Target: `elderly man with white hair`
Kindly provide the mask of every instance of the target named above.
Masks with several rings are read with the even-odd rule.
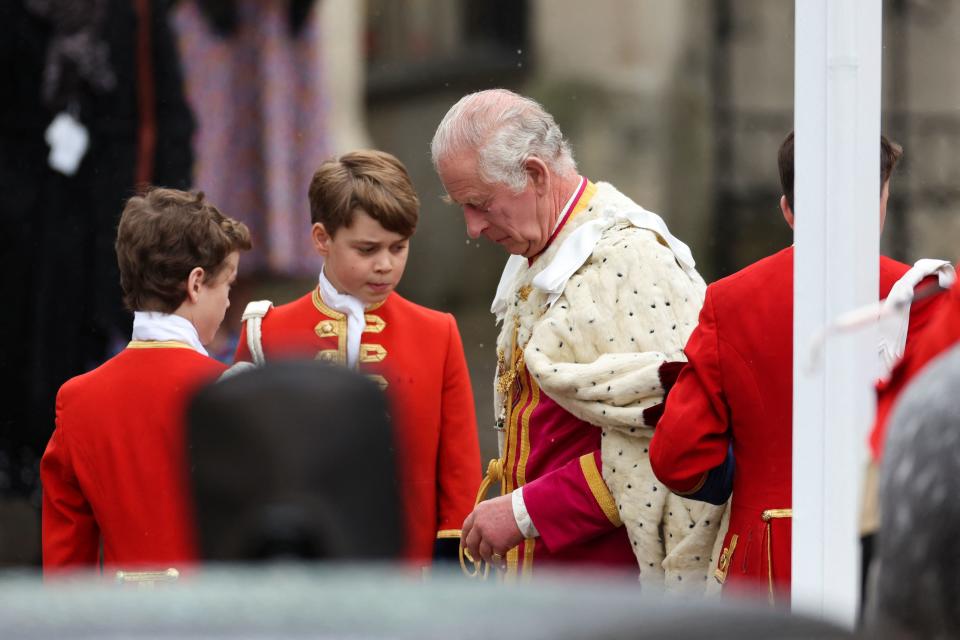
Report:
[[[479,503],[463,524],[462,541],[467,552],[512,576],[531,574],[534,566],[602,566],[639,571],[641,583],[702,592],[723,508],[676,497],[653,477],[646,452],[667,392],[684,362],[683,347],[696,322],[705,287],[687,246],[672,236],[661,218],[633,202],[610,184],[591,181],[579,174],[568,144],[554,120],[536,101],[499,88],[467,95],[451,108],[438,127],[431,146],[433,162],[451,202],[462,208],[469,237],[484,237],[503,246],[510,254],[491,309],[502,326],[497,342],[496,411],[501,456],[488,467],[489,480],[502,483],[501,496]]]

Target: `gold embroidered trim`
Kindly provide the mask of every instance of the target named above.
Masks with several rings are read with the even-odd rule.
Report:
[[[366,324],[364,330],[365,333],[379,333],[383,331],[386,326],[386,323],[380,316],[372,314],[365,314],[365,318]]]
[[[321,338],[337,337],[339,334],[339,325],[342,323],[332,320],[323,320],[315,326],[315,333]]]
[[[446,529],[442,530],[439,530],[436,535],[436,539],[443,539],[460,538],[462,531],[459,529]]]
[[[141,587],[153,586],[153,583],[162,582],[175,582],[179,577],[179,571],[173,567],[162,571],[130,571],[118,570],[115,574],[115,581],[118,583],[136,583]]]
[[[336,336],[338,338],[337,361],[342,364],[346,363],[347,335],[347,322],[346,315],[331,308],[324,303],[318,286],[314,290],[312,294],[312,301],[319,312],[324,315],[328,316],[329,320],[322,321],[314,328],[320,338]],[[324,330],[326,322],[331,322],[334,328],[326,327],[326,329],[330,329],[330,335],[324,335]]]
[[[521,301],[526,301],[529,297],[529,296],[533,289],[531,285],[527,284],[522,286],[518,291],[517,295]]]
[[[724,548],[719,559],[718,565],[714,575],[715,579],[721,584],[725,583],[729,568],[738,540],[738,534],[733,534],[731,538],[729,547]]]
[[[498,362],[497,391],[504,396],[504,400],[507,404],[511,401],[510,392],[519,373],[525,366],[523,351],[521,348],[514,346],[512,361],[508,369],[504,354],[498,350]],[[514,337],[514,345],[516,342],[516,334]]]
[[[787,508],[785,509],[771,509],[763,511],[761,517],[764,522],[768,522],[772,519],[792,518],[792,509]]]
[[[612,524],[617,527],[623,524],[618,512],[615,501],[602,477],[592,453],[580,456],[580,466],[587,483],[596,501]]]
[[[359,361],[362,363],[373,363],[383,361],[387,356],[387,351],[382,345],[376,344],[361,344],[360,349]]]
[[[520,453],[516,471],[517,481],[517,486],[522,486],[526,484],[525,472],[530,450],[530,419],[533,412],[539,403],[540,389],[524,367],[522,380],[524,385],[530,388],[530,398],[520,417]],[[533,554],[535,546],[535,540],[526,540],[523,544],[523,558],[522,563],[524,581],[530,580],[532,575]]]
[[[766,524],[765,530],[767,563],[768,565],[768,601],[771,606],[775,601],[774,594],[772,568],[772,526],[771,521],[775,519],[792,518],[792,508],[785,508],[783,509],[770,509],[762,511],[761,518]]]
[[[338,359],[339,352],[335,349],[326,349],[318,352],[315,357],[315,360],[326,362],[335,363],[339,362]]]
[[[708,472],[705,472],[701,477],[697,484],[694,487],[687,491],[678,491],[671,489],[673,493],[679,496],[688,496],[693,494],[697,492],[702,488],[706,481],[708,476]]]
[[[517,486],[522,486],[526,484],[525,479],[525,469],[530,451],[530,419],[532,414],[539,402],[540,389],[538,385],[533,381],[528,372],[524,369],[524,382],[529,386],[530,392],[530,399],[527,405],[524,409],[520,418],[520,456],[517,468]]]
[[[323,314],[335,320],[346,320],[346,315],[335,310],[326,305],[323,300],[318,286],[313,290],[312,300],[316,308]]]
[[[385,391],[389,385],[389,384],[385,377],[381,375],[375,374],[366,375],[368,378],[379,385],[381,391]]]
[[[195,350],[193,347],[186,343],[174,340],[156,341],[143,341],[135,340],[128,343],[127,348],[136,349],[156,349],[173,348]]]
[[[527,539],[522,542],[524,548],[523,569],[523,575],[526,582],[532,579],[534,554],[536,543],[536,539]]]

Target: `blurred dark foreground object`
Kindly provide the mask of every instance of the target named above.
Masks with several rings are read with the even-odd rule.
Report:
[[[125,588],[89,582],[59,582],[44,588],[35,580],[0,580],[0,627],[9,638],[268,638],[410,638],[488,640],[492,638],[555,639],[740,639],[834,639],[855,637],[834,627],[768,608],[763,602],[752,605],[729,600],[703,601],[663,597],[641,590],[635,580],[604,580],[601,575],[539,575],[536,585],[508,585],[464,580],[458,574],[433,574],[429,580],[392,570],[353,566],[274,565],[263,569],[204,571],[197,577],[153,589]]]
[[[402,543],[392,434],[386,401],[378,387],[363,376],[341,368],[308,361],[282,362],[240,373],[201,390],[188,408],[188,446],[199,533],[200,553],[203,560],[239,562],[285,558],[296,559],[381,560],[398,558]]]
[[[881,525],[877,535],[876,568],[870,615],[874,628],[883,630],[891,638],[960,638],[960,550],[956,547],[960,533],[960,348],[959,344],[931,361],[903,392],[891,415],[880,478]]]

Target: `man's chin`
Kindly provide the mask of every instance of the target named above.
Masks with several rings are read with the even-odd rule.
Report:
[[[531,252],[531,247],[529,243],[521,243],[508,241],[503,241],[497,243],[510,254],[513,255],[518,255],[528,257]]]

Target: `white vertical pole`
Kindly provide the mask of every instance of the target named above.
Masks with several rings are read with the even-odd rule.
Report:
[[[815,371],[810,368],[809,347],[815,334],[838,314],[877,300],[879,239],[879,151],[881,59],[881,0],[796,0],[795,91],[795,233],[792,578],[793,610],[814,614],[852,627],[855,623],[859,597],[860,558],[857,526],[865,433],[874,413],[872,383],[877,370],[876,333],[868,331],[829,339],[824,348],[822,363]]]

